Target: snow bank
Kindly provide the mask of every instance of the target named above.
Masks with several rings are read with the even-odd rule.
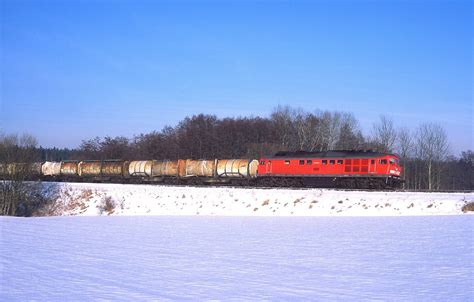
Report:
[[[206,215],[233,216],[384,216],[411,215],[447,215],[462,214],[461,207],[467,203],[474,201],[474,193],[430,193],[396,192],[341,191],[326,189],[248,189],[228,187],[193,187],[138,185],[104,184],[63,183],[45,183],[45,190],[57,201],[49,211],[49,215],[81,215],[85,216],[106,215]]]

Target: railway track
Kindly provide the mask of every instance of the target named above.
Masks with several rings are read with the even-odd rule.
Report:
[[[173,184],[149,182],[126,182],[114,181],[102,182],[96,181],[92,182],[82,181],[69,181],[47,180],[41,180],[41,182],[50,183],[67,183],[100,184],[118,184],[131,185],[154,186],[165,186],[172,187],[176,186],[180,187],[199,188],[220,188],[224,187],[231,188],[250,189],[273,190],[298,190],[302,191],[311,190],[325,190],[355,192],[402,192],[411,193],[474,193],[474,190],[423,190],[392,189],[368,189],[323,187],[293,187],[277,186],[279,187],[271,186],[245,185],[221,184],[217,185],[213,184],[193,184],[179,183]]]

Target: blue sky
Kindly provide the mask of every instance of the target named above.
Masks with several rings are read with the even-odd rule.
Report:
[[[75,147],[84,139],[100,136],[132,135],[161,129],[164,125],[174,125],[188,115],[202,113],[215,114],[220,117],[233,116],[268,116],[277,105],[290,105],[308,110],[341,110],[353,112],[367,134],[380,114],[390,115],[397,125],[413,128],[425,121],[441,122],[448,132],[454,153],[473,147],[473,121],[472,1],[219,1],[2,1],[1,5],[1,59],[0,130],[6,133],[30,133],[36,136],[42,146]]]

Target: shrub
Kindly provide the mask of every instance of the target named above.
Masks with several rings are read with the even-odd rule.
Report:
[[[99,207],[99,210],[101,215],[105,212],[109,215],[113,213],[115,209],[116,205],[116,203],[112,198],[111,196],[104,196],[101,200]]]

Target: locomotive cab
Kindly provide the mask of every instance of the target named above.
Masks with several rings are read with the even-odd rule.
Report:
[[[402,170],[399,159],[397,156],[392,155],[392,156],[389,157],[389,172],[391,175],[400,176]]]

